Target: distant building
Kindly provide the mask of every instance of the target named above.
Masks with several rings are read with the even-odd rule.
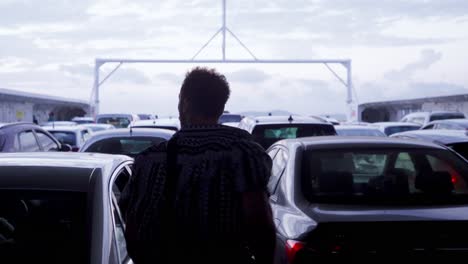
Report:
[[[85,116],[88,112],[90,107],[88,102],[74,99],[70,99],[52,96],[24,92],[0,88],[0,123],[15,122],[21,121],[24,122],[31,122],[36,121],[39,123],[47,122],[52,117],[55,121],[64,120],[69,120],[76,116]]]
[[[461,112],[468,116],[468,94],[456,95],[424,98],[404,100],[400,100],[376,102],[360,104],[358,107],[359,121],[368,122],[393,121],[397,121],[407,114],[414,112],[447,111],[454,111]]]

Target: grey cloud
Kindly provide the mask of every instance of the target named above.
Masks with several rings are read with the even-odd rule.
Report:
[[[181,84],[182,81],[184,77],[183,75],[173,74],[175,73],[171,73],[165,72],[167,73],[161,73],[156,75],[155,78],[155,79],[169,82],[177,84]]]
[[[119,68],[108,80],[115,83],[123,83],[146,84],[150,83],[149,78],[142,72],[138,70],[131,68]],[[90,65],[84,64],[75,64],[71,65],[61,65],[59,68],[62,72],[70,74],[76,77],[82,77],[90,79],[93,77],[94,68]],[[105,70],[101,69],[101,81],[111,70]]]
[[[439,96],[447,95],[460,94],[468,93],[468,89],[464,86],[445,82],[415,82],[410,84],[410,90],[414,91],[412,97],[424,95],[424,97]]]
[[[258,83],[263,82],[271,78],[271,76],[260,70],[254,69],[244,69],[246,70],[241,70],[230,73],[227,77],[228,81],[232,82],[249,83]]]
[[[408,64],[401,69],[388,72],[383,76],[389,80],[407,80],[411,78],[416,71],[428,69],[432,65],[437,62],[442,58],[442,53],[429,49],[421,51],[419,60],[415,62]]]
[[[370,83],[365,83],[360,86],[358,92],[360,97],[361,103],[366,102],[393,100],[427,97],[439,96],[468,93],[468,89],[464,86],[446,82],[410,82],[403,86],[396,87],[388,83],[376,82],[368,82]]]
[[[112,76],[110,80],[113,82],[122,82],[140,84],[149,84],[150,82],[149,78],[143,73],[142,72],[135,69],[127,68],[129,69],[120,69]]]
[[[72,65],[60,65],[59,69],[64,72],[69,74],[77,76],[88,77],[92,75],[93,73],[93,69],[90,65],[84,64],[76,64]]]
[[[90,0],[81,0],[77,1],[73,0],[43,0],[39,1],[35,0],[25,0],[21,1],[10,1],[0,5],[3,14],[0,17],[0,25],[17,25],[27,23],[49,22],[64,21],[64,20],[71,21],[71,20],[78,21],[83,20],[87,18],[86,11],[92,1]]]

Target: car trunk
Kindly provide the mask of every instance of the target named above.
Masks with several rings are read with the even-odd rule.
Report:
[[[341,257],[358,256],[362,258],[372,258],[379,259],[383,258],[422,257],[442,256],[455,258],[461,256],[468,257],[468,210],[464,206],[452,207],[401,209],[395,209],[352,206],[332,206],[328,205],[313,207],[309,212],[313,218],[317,220],[318,224],[313,230],[297,239],[305,243],[303,249],[297,252],[294,263],[309,263],[313,259],[325,257]]]

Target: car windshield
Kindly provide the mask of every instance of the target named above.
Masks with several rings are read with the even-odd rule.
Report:
[[[304,182],[308,182],[305,187],[311,201],[317,198],[334,198],[342,202],[348,198],[356,198],[366,202],[381,201],[390,197],[399,198],[403,201],[434,202],[444,202],[456,200],[461,197],[468,198],[468,189],[467,182],[468,168],[465,161],[447,150],[428,150],[408,149],[402,150],[381,148],[377,150],[356,148],[354,149],[338,149],[330,151],[312,150],[307,150],[302,162]]]
[[[466,117],[463,114],[459,113],[447,113],[445,114],[435,114],[431,115],[430,120],[431,121],[441,120],[454,119],[462,119]]]
[[[336,129],[337,134],[341,136],[370,136],[385,137],[385,134],[384,134],[378,130],[366,129]]]
[[[84,152],[106,153],[109,154],[121,154],[130,156],[134,156],[151,146],[165,141],[165,139],[157,137],[124,137],[120,138],[111,138],[98,141],[89,146]]]
[[[391,126],[393,127],[389,127],[385,128],[385,134],[389,136],[393,134],[403,132],[417,130],[419,129],[419,127],[413,126]]]
[[[97,120],[97,123],[104,124],[109,124],[114,126],[117,128],[126,128],[130,125],[131,121],[128,117],[102,117]]]
[[[86,211],[87,200],[85,193],[51,191],[45,192],[40,191],[0,190],[0,242],[0,255],[3,263],[13,263],[7,260],[14,260],[14,263],[89,263],[89,243],[85,234],[88,229]]]
[[[276,124],[272,125],[259,125],[255,127],[252,133],[255,140],[259,143],[266,149],[276,142],[283,139],[291,139],[305,137],[319,136],[336,135],[336,133],[332,125],[314,124]]]
[[[68,144],[72,146],[76,146],[77,144],[76,132],[60,131],[49,131],[60,143],[64,144]]]
[[[231,115],[223,115],[220,117],[218,122],[221,124],[224,123],[240,122],[243,116],[239,115],[229,114]]]
[[[74,122],[78,124],[91,124],[95,122],[91,120],[90,120],[75,120]]]

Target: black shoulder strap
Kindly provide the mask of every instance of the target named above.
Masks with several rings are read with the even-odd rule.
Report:
[[[166,206],[168,215],[174,216],[174,208],[176,196],[178,179],[179,175],[178,176],[177,161],[177,143],[175,138],[173,138],[168,141],[167,145],[166,170],[166,182],[164,190],[164,196],[166,199]]]

